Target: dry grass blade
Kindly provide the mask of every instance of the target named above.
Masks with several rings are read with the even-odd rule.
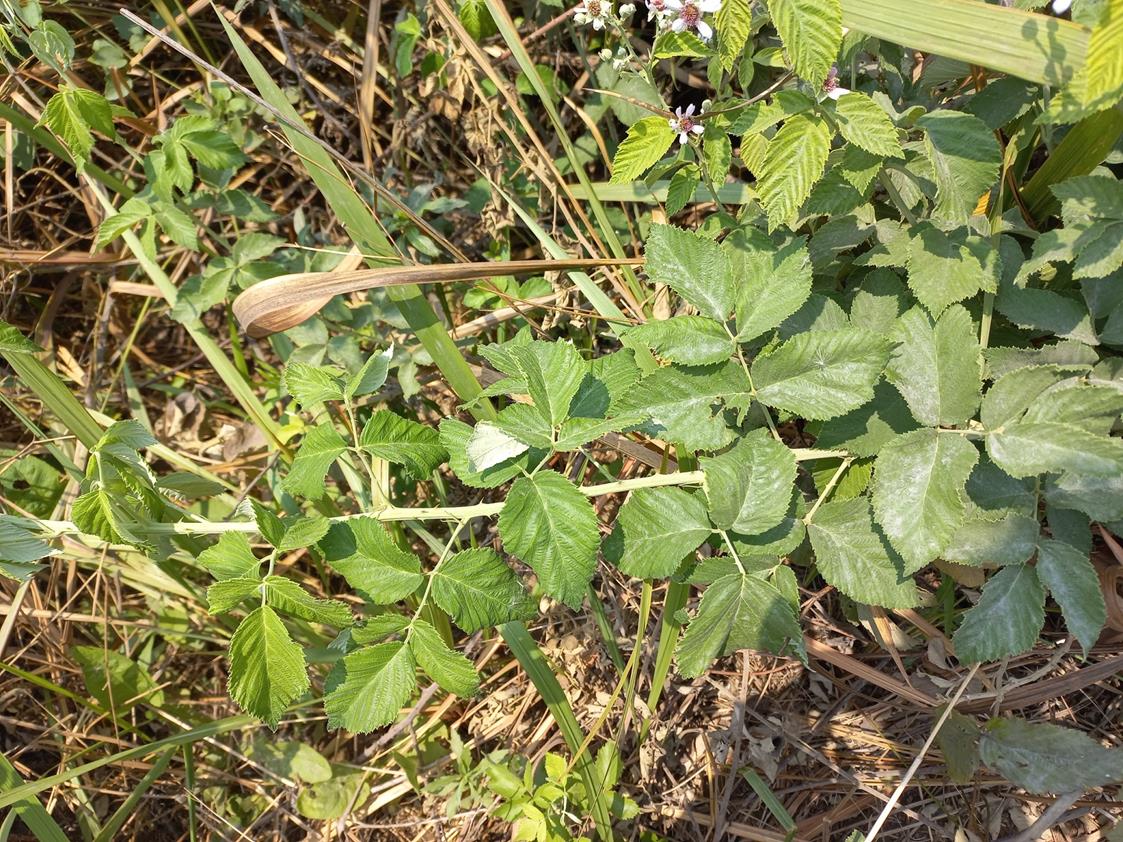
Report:
[[[377,288],[415,284],[448,283],[481,279],[494,276],[642,264],[643,258],[499,261],[458,264],[399,266],[344,272],[299,273],[280,276],[258,283],[235,298],[232,309],[237,319],[252,336],[261,337],[293,327],[318,312],[336,295]]]

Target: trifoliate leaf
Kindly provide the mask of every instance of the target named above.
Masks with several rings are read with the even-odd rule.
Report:
[[[997,291],[998,267],[998,253],[987,240],[962,228],[947,233],[926,222],[922,222],[914,227],[909,243],[908,266],[908,284],[918,299],[934,316],[938,316],[951,304],[973,296],[981,290],[991,292]]]
[[[987,451],[993,461],[1001,468],[1014,477],[1026,477],[1044,473],[1070,471],[1077,474],[1110,475],[1123,471],[1123,439],[1096,436],[1072,424],[1020,421],[1009,423],[999,431],[989,432],[986,438]]]
[[[628,183],[636,180],[648,169],[660,160],[672,145],[676,136],[670,125],[668,118],[657,115],[643,118],[632,124],[625,139],[619,145],[613,159],[611,182],[616,183]]]
[[[373,518],[361,517],[333,524],[319,545],[328,564],[345,578],[349,585],[374,604],[390,604],[401,600],[415,591],[423,581],[420,562],[416,556],[401,549],[395,544],[381,524]]]
[[[869,502],[864,496],[848,500],[825,503],[817,511],[807,529],[816,558],[816,565],[825,580],[853,599],[868,604],[894,608],[912,607],[917,601],[916,588],[911,578],[904,573],[903,563],[892,555],[886,542],[874,529]]]
[[[836,0],[821,2],[814,0],[769,0],[768,9],[795,71],[801,78],[817,87],[825,80],[841,46],[842,34],[842,19],[841,4]]]
[[[222,580],[245,577],[257,573],[261,563],[254,555],[248,539],[244,533],[236,532],[223,532],[217,543],[200,553],[197,560],[216,580]]]
[[[1094,739],[1079,731],[1048,723],[1031,723],[1017,718],[995,718],[986,725],[980,741],[980,752],[983,762],[1016,785],[1034,793],[1055,793],[1076,792],[1120,782],[1123,778],[1123,749],[1107,749]]]
[[[511,621],[528,619],[536,610],[536,605],[515,573],[494,550],[486,548],[475,548],[456,553],[444,561],[432,574],[432,596],[437,605],[451,616],[456,624],[466,632],[470,633],[489,626],[497,626]]]
[[[450,649],[433,626],[421,618],[414,618],[409,638],[409,646],[414,658],[428,676],[447,692],[463,697],[472,697],[479,688],[479,676],[473,664],[463,655]]]
[[[676,650],[679,671],[687,678],[702,675],[714,659],[742,649],[751,649],[777,654],[802,651],[802,634],[794,607],[777,588],[760,576],[735,572],[717,579],[704,592],[696,615],[690,622]]]
[[[963,223],[968,220],[982,195],[988,192],[995,183],[1002,158],[995,135],[983,122],[973,115],[950,110],[940,110],[921,116],[915,124],[925,131],[926,149],[933,168],[937,189],[936,202],[933,212],[935,218],[954,223]]]
[[[310,687],[303,649],[290,636],[283,623],[274,610],[267,606],[260,606],[242,620],[230,641],[230,671],[228,683],[229,693],[242,709],[264,721],[275,729],[287,706]]]
[[[657,224],[652,226],[645,245],[646,271],[652,282],[666,284],[703,315],[723,323],[734,307],[734,293],[728,258],[717,243],[698,234],[668,225]]]
[[[595,569],[599,534],[596,514],[588,498],[571,482],[556,472],[543,470],[533,475],[520,478],[512,486],[498,520],[499,533],[506,550],[531,566],[537,573],[541,587],[548,594],[574,608],[580,606]]]
[[[867,95],[859,92],[851,92],[843,95],[837,100],[835,112],[841,135],[848,141],[873,154],[882,156],[900,158],[904,157],[897,131],[887,113]]]
[[[1097,641],[1106,621],[1106,609],[1099,577],[1086,552],[1062,541],[1044,539],[1039,542],[1036,571],[1040,580],[1060,606],[1068,629],[1082,645],[1085,655]]]
[[[903,434],[886,445],[877,457],[872,501],[876,519],[894,547],[905,560],[908,572],[918,570],[940,554],[963,521],[965,510],[963,495],[966,482],[978,459],[978,452],[974,445],[959,435],[942,433],[933,427]]]
[[[733,352],[733,343],[723,324],[707,317],[686,315],[658,321],[651,321],[628,330],[627,335],[629,342],[635,342],[650,348],[660,356],[677,363],[688,365],[705,365],[726,361]]]
[[[329,728],[343,728],[354,733],[366,733],[395,721],[416,689],[415,667],[410,648],[400,642],[388,642],[356,649],[336,665],[329,677],[324,698],[324,708],[327,715]]]
[[[679,488],[660,488],[638,489],[630,494],[618,513],[613,532],[604,540],[603,551],[606,559],[627,574],[642,579],[667,578],[677,570],[685,558],[696,550],[712,532],[704,504],[696,495]]]
[[[299,498],[316,499],[323,496],[326,490],[325,478],[333,462],[346,451],[346,444],[329,420],[325,421],[308,432],[302,441],[288,473],[282,482],[283,488]]]
[[[751,229],[752,233],[744,230],[734,232],[723,244],[729,259],[736,292],[737,341],[748,342],[775,328],[799,310],[811,294],[812,269],[808,252],[798,240],[778,249],[761,233]]]
[[[743,438],[727,451],[715,457],[703,457],[700,461],[705,478],[704,486],[711,520],[718,529],[735,531],[744,535],[753,535],[765,532],[781,523],[788,510],[796,474],[796,462],[793,454],[784,444],[775,440],[764,430],[756,430]]]
[[[767,214],[769,230],[773,230],[790,221],[810,194],[813,187],[823,174],[830,149],[831,132],[824,119],[808,114],[799,114],[788,119],[768,144],[763,163],[757,174],[756,191]],[[817,8],[825,4],[815,3]],[[786,4],[792,0],[782,0]]]
[[[1013,564],[1003,568],[985,583],[979,602],[964,614],[962,623],[954,634],[953,641],[958,659],[968,663],[989,661],[1019,654],[1033,648],[1044,621],[1045,592],[1034,568],[1025,564]]]
[[[804,418],[826,420],[861,406],[873,397],[874,388],[888,359],[891,345],[887,338],[859,328],[819,331],[797,334],[772,351],[756,358],[751,367],[752,379],[757,391],[756,396],[762,403],[792,412]]]
[[[901,393],[917,421],[929,426],[950,426],[961,425],[974,416],[979,406],[981,387],[981,349],[970,315],[962,306],[954,305],[943,312],[935,321],[922,308],[914,307],[897,321],[892,337],[897,343],[886,368],[886,377]]]
[[[359,448],[365,452],[393,463],[402,465],[410,475],[419,480],[427,479],[438,466],[448,459],[448,453],[441,444],[438,431],[419,423],[405,419],[388,410],[379,410],[372,415],[364,427],[359,438]]]

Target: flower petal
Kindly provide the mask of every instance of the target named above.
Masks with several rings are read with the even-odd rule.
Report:
[[[842,96],[851,92],[850,90],[840,86],[838,86],[827,92],[827,96],[831,99],[837,101]]]
[[[699,35],[704,41],[709,41],[713,35],[713,29],[703,19],[696,22],[696,28]]]

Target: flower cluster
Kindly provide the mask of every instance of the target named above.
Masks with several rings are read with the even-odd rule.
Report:
[[[713,28],[702,16],[720,11],[722,0],[647,0],[648,20],[656,19],[659,29],[669,29],[675,32],[691,32],[696,34],[703,40],[708,42],[713,37]]]
[[[620,6],[618,17],[614,16],[612,2],[608,0],[583,0],[574,10],[574,22],[580,25],[591,24],[594,30],[601,30],[614,23],[621,23],[631,17],[635,10],[635,6],[629,3]]]

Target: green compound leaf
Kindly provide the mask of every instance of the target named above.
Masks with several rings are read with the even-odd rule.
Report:
[[[967,663],[995,660],[1027,651],[1033,647],[1044,622],[1045,593],[1034,567],[1024,564],[1015,564],[1004,567],[987,581],[983,588],[979,602],[964,614],[962,623],[952,638],[958,658]]]
[[[998,377],[983,398],[980,414],[982,425],[989,430],[996,430],[1010,422],[1019,420],[1027,411],[1041,400],[1042,396],[1066,380],[1074,380],[1077,376],[1072,369],[1056,365],[1032,365],[1016,369]],[[1046,418],[1039,418],[1033,420],[1058,420]]]
[[[409,701],[416,689],[415,665],[410,648],[400,642],[387,642],[358,649],[344,657],[333,670],[325,687],[324,706],[330,728],[343,728],[354,733],[367,733],[397,720],[402,707]]]
[[[733,352],[733,342],[722,323],[706,317],[686,315],[658,321],[650,321],[629,330],[626,335],[630,342],[637,342],[651,349],[659,355],[673,362],[688,365],[705,365],[726,361]]]
[[[310,687],[303,649],[293,641],[281,620],[274,610],[267,606],[260,606],[244,618],[231,639],[229,652],[230,666],[228,689],[231,696],[243,710],[259,718],[275,729],[287,706]]]
[[[841,46],[842,34],[842,9],[838,0],[769,0],[768,9],[796,73],[814,86],[818,86],[825,80]]]
[[[110,103],[102,95],[89,89],[73,87],[63,83],[48,101],[38,125],[44,125],[63,142],[73,157],[80,173],[89,161],[94,142],[93,130],[111,138],[116,138]]]
[[[438,430],[403,418],[388,410],[380,410],[372,415],[364,427],[359,439],[359,446],[364,452],[393,463],[402,465],[410,475],[419,480],[427,479],[438,466],[448,459],[448,453],[441,444]]]
[[[875,532],[869,502],[864,496],[848,500],[825,503],[820,508],[807,528],[818,568],[825,580],[853,599],[868,604],[894,608],[912,607],[917,601],[916,589],[911,578],[905,574],[901,560],[891,556],[889,547],[882,537]]]
[[[715,658],[730,654],[741,649],[752,649],[777,654],[793,651],[802,652],[802,634],[794,606],[777,588],[759,576],[737,572],[718,578],[704,592],[696,615],[690,622],[676,650],[679,671],[687,678],[701,675]]]
[[[625,139],[620,144],[613,159],[611,183],[628,183],[636,180],[649,168],[660,160],[672,145],[676,136],[667,117],[651,116],[640,119],[631,125]]]
[[[866,94],[854,92],[842,95],[837,101],[835,112],[841,134],[848,141],[873,154],[882,156],[900,158],[904,157],[897,131],[887,113]]]
[[[769,229],[773,230],[791,221],[824,171],[830,149],[831,131],[824,120],[814,115],[798,114],[788,119],[768,144],[763,163],[759,170],[756,188],[761,203],[767,213]]]
[[[934,171],[937,188],[936,202],[933,212],[934,218],[953,223],[965,223],[971,215],[981,196],[989,191],[997,179],[1001,155],[994,133],[977,117],[961,112],[942,110],[924,115],[917,120],[917,126],[925,130],[926,149]]]
[[[1038,577],[1061,607],[1068,629],[1082,645],[1085,655],[1097,641],[1106,621],[1106,607],[1098,575],[1086,552],[1061,541],[1047,539],[1039,542],[1036,569]]]
[[[708,238],[673,226],[659,224],[652,226],[645,245],[646,271],[652,282],[665,284],[698,309],[701,314],[723,323],[734,307],[734,293],[728,258],[720,246]]]
[[[737,341],[749,342],[777,327],[801,308],[811,295],[812,265],[806,248],[798,239],[778,249],[761,232],[741,230],[733,233],[723,244],[729,258],[736,291],[736,309]]]
[[[744,437],[729,450],[715,457],[703,457],[700,461],[705,477],[704,485],[711,520],[718,529],[734,531],[743,535],[754,535],[765,532],[780,524],[788,510],[796,474],[796,462],[793,454],[786,446],[770,437],[766,430],[757,430]]]
[[[409,646],[415,660],[430,678],[446,691],[462,697],[472,697],[479,688],[479,677],[472,662],[463,655],[450,649],[433,626],[422,619],[415,617],[409,637]]]
[[[1103,437],[1090,433],[1078,426],[1063,423],[1019,421],[989,433],[986,438],[987,452],[995,464],[1014,477],[1027,477],[1044,473],[1070,471],[1077,474],[1110,475],[1123,471],[1123,439]]]
[[[671,576],[680,566],[685,558],[693,553],[712,532],[705,508],[699,497],[678,487],[636,489],[628,496],[617,517],[613,531],[604,541],[603,552],[606,559],[628,575],[643,579],[665,578]]]
[[[941,433],[932,427],[903,434],[886,445],[877,457],[872,502],[876,518],[892,545],[905,560],[907,570],[916,571],[934,559],[943,551],[963,521],[965,513],[964,491],[966,482],[978,460],[978,452],[975,446],[961,436]]]
[[[420,562],[416,556],[399,548],[379,522],[372,518],[361,517],[334,523],[319,545],[328,564],[345,578],[349,585],[374,604],[388,604],[400,601],[414,592],[424,582]]]
[[[330,422],[323,422],[305,435],[290,469],[282,483],[283,487],[297,498],[316,499],[323,496],[326,490],[325,478],[333,462],[346,451],[346,443]]]
[[[814,331],[796,335],[769,353],[760,355],[752,364],[751,372],[758,398],[762,403],[792,412],[808,419],[826,420],[853,410],[870,400],[874,394],[874,388],[889,358],[891,343],[887,338],[860,328]]]
[[[541,471],[531,476],[519,478],[512,486],[498,520],[499,533],[507,551],[529,564],[537,572],[542,590],[570,607],[579,608],[595,570],[599,533],[596,514],[590,502],[573,483],[554,471]]]
[[[1080,731],[1046,723],[1031,723],[1017,718],[995,718],[986,725],[980,741],[980,754],[983,762],[1016,785],[1034,793],[1055,793],[1078,792],[1123,781],[1123,749],[1106,749],[1098,742]]]
[[[920,308],[914,307],[900,317],[891,336],[897,343],[886,369],[886,377],[903,396],[916,420],[922,424],[933,426],[953,426],[962,424],[974,416],[979,406],[981,390],[981,350],[973,323],[967,309],[955,304],[942,313],[937,321]]]
[[[452,617],[457,626],[469,633],[491,626],[498,626],[507,622],[530,619],[536,612],[537,606],[515,573],[493,549],[475,548],[456,553],[444,561],[432,574],[432,596],[437,605]]]

